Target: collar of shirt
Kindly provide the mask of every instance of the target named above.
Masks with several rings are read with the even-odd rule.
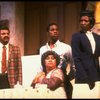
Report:
[[[0,46],[2,49],[3,45],[0,41]],[[8,45],[10,44],[5,45],[6,48],[8,49]]]
[[[56,45],[58,45],[60,41],[58,39],[54,45],[54,48],[58,46]],[[50,49],[50,47],[48,43],[46,43],[46,47]]]
[[[91,34],[93,32],[91,31],[87,31],[86,35],[87,34]]]

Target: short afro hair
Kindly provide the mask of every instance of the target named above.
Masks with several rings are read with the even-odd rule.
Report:
[[[41,58],[41,62],[43,69],[43,70],[46,74],[46,71],[45,60],[48,55],[53,55],[56,60],[57,64],[56,65],[58,66],[60,62],[60,56],[54,51],[48,51],[44,53]]]
[[[85,11],[81,11],[80,14],[80,18],[83,16],[88,16],[89,18],[90,23],[91,25],[91,29],[93,27],[95,23],[94,12],[95,11],[87,10],[83,10]]]

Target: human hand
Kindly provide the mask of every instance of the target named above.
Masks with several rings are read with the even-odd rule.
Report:
[[[37,80],[37,83],[41,83],[43,79],[44,77],[45,79],[45,74],[46,73],[43,72],[39,73]]]
[[[95,86],[95,82],[91,80],[87,77],[87,78],[84,79],[83,82],[88,84],[90,89],[90,90],[94,88]]]
[[[32,83],[40,83],[41,80],[45,77],[45,73],[43,72],[39,72],[36,76]]]
[[[88,83],[90,90],[94,88],[95,86],[95,82],[90,82]]]

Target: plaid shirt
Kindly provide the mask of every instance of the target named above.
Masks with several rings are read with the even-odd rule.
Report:
[[[10,82],[10,87],[13,88],[15,84],[16,86],[17,82],[18,80],[19,82],[19,84],[22,85],[22,68],[21,55],[20,48],[18,46],[14,46],[11,44],[9,44],[9,50],[8,63],[8,67],[7,68],[9,69],[7,69],[9,84]]]

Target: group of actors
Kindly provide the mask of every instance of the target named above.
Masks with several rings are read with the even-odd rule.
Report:
[[[42,68],[41,72],[39,72],[33,80],[30,86],[33,86],[31,87],[35,88],[35,85],[39,83],[42,84],[47,84],[47,88],[48,88],[53,91],[60,87],[63,87],[66,93],[66,98],[72,98],[72,94],[73,88],[72,84],[69,82],[74,79],[75,79],[75,83],[80,83],[78,84],[84,83],[88,84],[90,89],[92,89],[95,87],[95,83],[96,81],[100,81],[100,67],[99,63],[100,49],[100,35],[97,35],[99,34],[93,32],[92,29],[95,23],[94,13],[92,11],[86,10],[80,12],[80,21],[79,19],[81,30],[73,34],[72,33],[71,45],[69,45],[61,41],[60,42],[59,35],[60,37],[59,26],[55,23],[51,23],[47,26],[48,40],[46,44],[39,49],[39,53],[41,56],[41,62]],[[0,89],[13,88],[17,85],[22,85],[22,70],[21,53],[20,48],[9,43],[10,37],[10,32],[9,28],[3,25],[1,25],[0,28],[0,57],[1,63],[2,61],[2,48],[4,44],[6,47],[6,67],[7,67],[5,72],[2,72],[2,63],[0,65]],[[66,70],[69,68],[71,70]]]

